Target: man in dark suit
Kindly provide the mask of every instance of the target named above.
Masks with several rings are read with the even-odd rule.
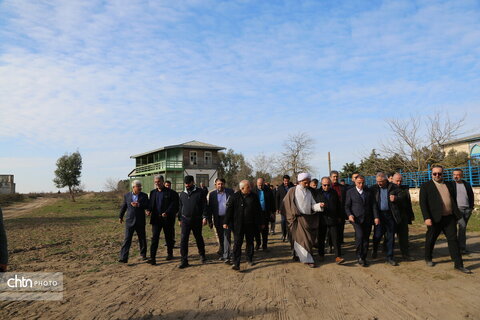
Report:
[[[425,258],[427,266],[433,267],[432,256],[435,242],[442,231],[447,238],[448,246],[451,258],[454,262],[455,269],[461,272],[468,274],[472,272],[464,267],[463,261],[458,244],[456,224],[458,219],[462,219],[462,213],[458,210],[456,198],[453,195],[453,185],[444,183],[443,176],[443,167],[435,164],[432,168],[432,179],[421,186],[420,193],[420,205],[422,213],[427,229],[425,247]]]
[[[188,245],[190,233],[192,231],[196,241],[198,250],[202,263],[206,263],[205,249],[205,245],[202,233],[202,227],[206,225],[209,219],[207,209],[206,197],[203,190],[195,186],[193,176],[188,175],[184,177],[185,189],[179,196],[179,208],[178,217],[181,228],[181,262],[178,268],[182,269],[189,266],[188,259]]]
[[[373,210],[373,201],[371,193],[368,189],[365,188],[365,178],[359,174],[355,180],[355,187],[349,189],[346,194],[345,209],[348,219],[353,226],[355,231],[355,238],[356,254],[359,265],[365,267],[369,265],[366,259],[369,245],[369,239],[372,227],[373,219],[377,226],[380,222],[379,218]]]
[[[275,210],[275,205],[273,195],[269,187],[266,186],[264,182],[264,178],[258,178],[255,186],[252,191],[254,193],[258,196],[260,202],[262,219],[262,225],[264,225],[263,229],[256,232],[255,237],[256,241],[256,245],[255,249],[258,251],[261,245],[263,251],[268,251],[268,236],[269,232],[268,228],[270,221],[274,220]]]
[[[344,243],[344,231],[345,221],[347,218],[345,212],[345,206],[346,188],[345,186],[339,183],[339,172],[334,170],[330,172],[331,188],[332,189],[336,192],[339,199],[341,203],[341,207],[340,211],[343,218],[341,222],[337,224],[337,234],[339,238],[340,244]]]
[[[150,260],[147,262],[156,266],[156,255],[158,247],[161,230],[163,229],[164,234],[167,245],[167,256],[166,260],[173,260],[174,234],[174,228],[170,227],[174,224],[178,210],[179,202],[178,194],[170,189],[165,188],[163,176],[159,175],[154,177],[154,184],[156,188],[151,191],[149,198],[150,207],[146,214],[150,216],[150,223],[152,226],[152,238],[150,252]]]
[[[225,188],[226,179],[220,178],[215,179],[215,190],[210,193],[208,197],[208,207],[209,217],[213,217],[213,223],[215,227],[219,241],[219,249],[217,253],[220,255],[220,260],[222,260],[226,263],[230,263],[231,257],[231,230],[223,228],[226,211],[226,205],[230,197],[234,193],[233,189]]]
[[[398,194],[394,201],[396,204],[400,212],[401,220],[397,225],[397,234],[399,241],[399,245],[403,260],[412,261],[415,259],[410,255],[409,246],[409,229],[408,225],[412,223],[415,219],[414,212],[412,206],[411,198],[408,185],[403,187],[402,182],[403,179],[401,173],[395,173],[392,178],[392,182],[397,185],[398,189]]]
[[[288,230],[287,225],[287,221],[285,215],[282,214],[283,201],[289,189],[294,186],[290,181],[290,176],[288,175],[284,175],[283,178],[283,183],[277,188],[275,196],[275,202],[276,212],[277,214],[281,214],[281,223],[282,237],[282,241],[286,242]]]
[[[125,238],[121,249],[119,262],[124,263],[128,262],[129,251],[131,244],[134,232],[136,232],[138,237],[140,248],[140,254],[143,260],[146,260],[146,250],[147,245],[145,227],[146,224],[145,211],[149,209],[149,202],[147,194],[141,192],[142,188],[142,183],[138,180],[134,180],[132,183],[132,191],[125,194],[122,206],[120,211],[119,218],[120,223],[123,223],[125,214],[126,212],[125,227]]]
[[[466,246],[466,230],[468,222],[474,208],[474,195],[473,190],[470,184],[463,179],[463,169],[455,169],[453,172],[453,177],[454,181],[451,183],[453,187],[453,196],[457,202],[457,206],[463,217],[458,220],[458,236],[459,246],[462,253],[468,253]]]
[[[4,226],[3,219],[3,214],[1,208],[0,209],[0,272],[6,272],[7,270],[8,259],[7,238]]]
[[[396,185],[389,182],[385,173],[379,172],[376,176],[376,180],[377,184],[370,188],[374,202],[373,210],[380,219],[380,224],[376,225],[374,229],[372,258],[376,258],[379,244],[385,234],[386,262],[393,266],[398,265],[394,259],[394,249],[396,226],[401,220],[401,216],[395,201],[398,195],[398,188]]]
[[[321,180],[321,189],[315,190],[314,197],[316,203],[320,203],[324,210],[320,215],[319,233],[318,240],[318,249],[320,257],[323,257],[325,253],[325,239],[327,232],[327,227],[330,231],[332,244],[335,250],[336,259],[336,263],[340,264],[344,262],[341,252],[341,247],[340,238],[337,233],[338,229],[338,225],[343,219],[344,221],[343,210],[340,200],[336,191],[331,188],[331,181],[329,177],[323,177]]]
[[[230,197],[227,203],[227,210],[223,228],[233,230],[234,235],[233,258],[233,270],[240,270],[241,249],[244,239],[246,240],[246,251],[248,264],[253,266],[254,246],[254,238],[256,231],[266,226],[262,225],[263,221],[261,214],[260,202],[257,195],[251,191],[249,180],[242,180],[239,185],[240,190]]]

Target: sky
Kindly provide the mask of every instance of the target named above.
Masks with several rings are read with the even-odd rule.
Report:
[[[306,131],[315,141],[311,160],[316,176],[328,174],[327,151],[332,153],[332,168],[339,169],[347,162],[358,162],[390,134],[386,121],[393,118],[424,117],[437,111],[455,118],[467,114],[465,130],[477,133],[480,114],[480,4],[476,1],[248,1],[180,1],[94,1],[43,1],[3,0],[0,4],[0,174],[14,174],[18,192],[56,191],[53,181],[56,160],[64,154],[79,151],[83,158],[82,182],[86,190],[103,190],[107,178],[125,178],[135,165],[131,155],[165,146],[196,140],[231,148],[251,159],[260,153],[275,156],[281,152],[283,141],[293,134]]]

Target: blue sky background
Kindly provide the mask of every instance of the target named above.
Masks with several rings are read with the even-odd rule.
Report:
[[[66,152],[80,151],[84,159],[83,182],[88,190],[102,190],[107,177],[124,178],[133,167],[130,155],[195,139],[231,148],[251,158],[261,152],[270,155],[280,152],[282,143],[289,134],[306,131],[316,140],[312,163],[318,176],[327,173],[326,154],[331,150],[333,167],[340,169],[344,162],[357,161],[389,135],[385,120],[393,117],[424,116],[436,111],[449,112],[454,119],[457,114],[468,114],[466,130],[478,132],[480,112],[480,5],[478,1],[129,1],[37,1],[7,0],[0,2],[0,173],[15,173],[18,192],[55,191],[52,181],[56,159]]]

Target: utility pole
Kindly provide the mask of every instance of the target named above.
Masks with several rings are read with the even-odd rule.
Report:
[[[330,175],[331,170],[332,172],[331,165],[331,156],[329,151],[328,153],[328,166],[329,170],[328,174]]]

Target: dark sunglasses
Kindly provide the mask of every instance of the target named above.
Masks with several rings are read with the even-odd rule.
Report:
[[[321,186],[326,186],[324,187],[329,186],[330,186],[330,184],[324,184]]]
[[[440,172],[436,172],[431,174],[434,176],[441,176],[444,174]]]

